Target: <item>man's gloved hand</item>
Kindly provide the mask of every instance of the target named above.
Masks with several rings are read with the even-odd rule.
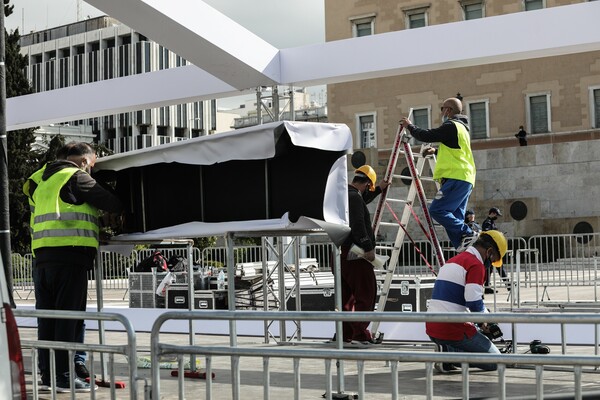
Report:
[[[431,147],[427,147],[423,148],[422,152],[422,156],[425,157],[430,156],[436,154],[436,149],[430,146]]]

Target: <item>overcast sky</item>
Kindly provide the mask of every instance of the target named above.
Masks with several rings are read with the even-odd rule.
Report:
[[[292,47],[315,43],[324,42],[324,0],[203,0],[208,4],[220,11],[278,48]],[[5,23],[8,30],[19,28],[21,34],[76,22],[78,17],[77,8],[78,0],[11,0],[9,4],[14,5],[13,14],[6,19]],[[82,19],[104,15],[101,11],[82,1],[80,14]]]

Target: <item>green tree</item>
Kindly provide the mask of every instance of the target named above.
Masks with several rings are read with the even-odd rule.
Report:
[[[29,251],[30,245],[29,218],[28,202],[22,191],[22,187],[25,180],[39,166],[37,157],[30,147],[35,140],[33,128],[7,132],[7,145],[8,167],[11,243],[12,251],[23,254]],[[8,98],[28,94],[33,92],[24,74],[24,70],[27,65],[27,59],[20,54],[20,47],[19,42],[20,36],[18,29],[13,32],[5,32],[6,92]],[[3,0],[5,16],[9,16],[12,12],[14,6],[9,5],[9,0]]]

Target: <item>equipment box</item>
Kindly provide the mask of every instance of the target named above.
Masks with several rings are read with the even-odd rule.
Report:
[[[302,287],[300,289],[301,311],[335,311],[335,293],[333,285],[322,286]],[[296,292],[292,291],[290,296],[287,300],[286,307],[288,311],[296,311]]]
[[[194,292],[194,310],[227,309],[227,291],[225,290],[218,291],[206,290],[198,290]],[[166,290],[166,307],[168,308],[189,309],[188,294],[189,294],[187,285],[173,285]]]
[[[129,272],[129,308],[165,308],[165,297],[157,296],[155,293],[159,285],[168,272],[158,272],[154,274],[151,272]],[[175,279],[175,284],[185,285],[187,289],[187,277],[189,275],[185,272],[178,272],[173,274]],[[199,279],[199,273],[194,274],[195,279]]]
[[[427,312],[429,300],[431,299],[435,278],[412,278],[395,277],[392,281],[384,311],[419,312]],[[384,282],[378,280],[379,292]]]

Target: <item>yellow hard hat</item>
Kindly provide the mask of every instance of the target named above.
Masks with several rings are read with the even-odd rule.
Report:
[[[367,165],[364,165],[355,170],[355,173],[359,173],[363,174],[367,176],[371,182],[370,191],[375,191],[375,187],[377,179],[376,174],[374,170],[371,166]]]
[[[495,230],[490,230],[481,232],[481,235],[488,235],[492,238],[496,245],[499,251],[500,255],[500,259],[498,261],[491,263],[495,267],[502,267],[502,259],[506,253],[508,248],[508,244],[506,239],[503,233],[499,231]]]

